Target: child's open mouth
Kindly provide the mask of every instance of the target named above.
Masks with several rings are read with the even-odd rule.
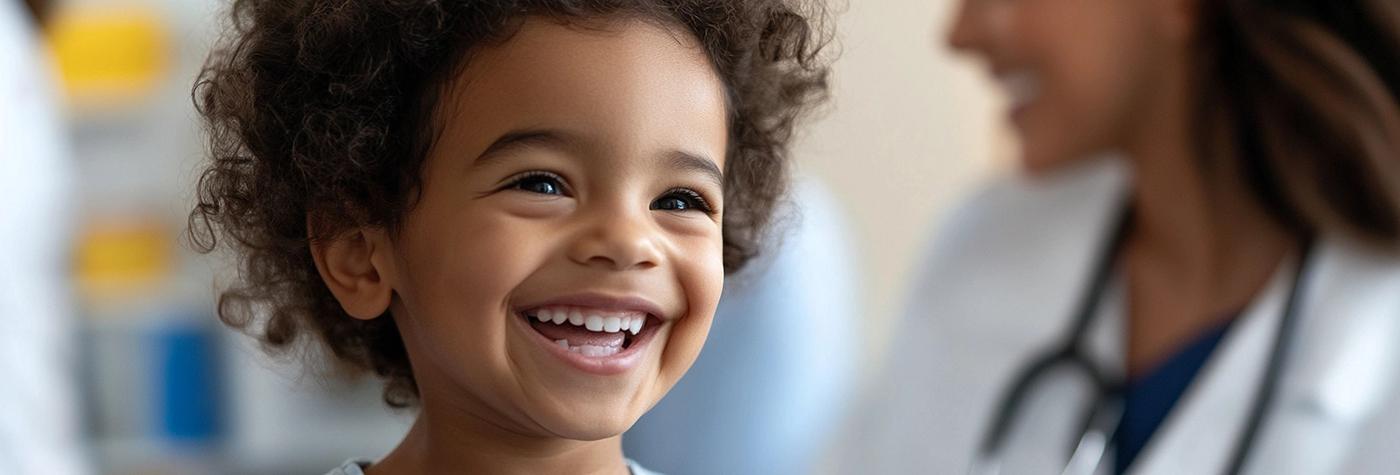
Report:
[[[522,311],[520,315],[532,329],[566,356],[566,359],[599,361],[628,356],[652,335],[661,322],[655,316],[639,311],[621,311],[569,306],[546,306]]]
[[[640,312],[604,312],[593,309],[560,306],[535,309],[525,313],[525,317],[529,319],[531,327],[561,348],[590,357],[604,357],[614,355],[629,347],[635,336],[645,328],[648,316]]]

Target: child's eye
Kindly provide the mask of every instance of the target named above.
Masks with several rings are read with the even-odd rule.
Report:
[[[562,177],[554,173],[539,171],[528,172],[514,179],[506,188],[511,189],[546,195],[565,195],[565,190]]]
[[[699,211],[709,214],[714,214],[713,208],[707,200],[697,192],[689,189],[677,188],[667,192],[657,199],[651,204],[650,209],[656,210],[677,211]]]

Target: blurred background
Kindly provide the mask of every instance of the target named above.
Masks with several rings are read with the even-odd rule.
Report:
[[[61,295],[47,311],[45,340],[55,342],[59,387],[70,381],[68,394],[45,398],[59,411],[70,405],[77,428],[71,438],[96,473],[321,473],[352,456],[377,457],[391,448],[409,424],[409,415],[393,413],[380,403],[378,383],[326,381],[296,362],[267,358],[248,339],[221,328],[213,314],[215,290],[233,274],[217,258],[192,254],[182,236],[204,150],[190,94],[193,79],[223,24],[225,3],[213,0],[68,0],[45,2],[6,1],[4,14],[22,21],[1,22],[0,92],[10,105],[19,97],[36,109],[12,109],[0,126],[1,183],[25,183],[35,176],[50,176],[62,194],[1,196],[0,220],[22,225],[10,207],[23,207],[61,237],[46,243],[60,257]],[[832,284],[845,289],[826,337],[839,340],[839,349],[823,353],[836,375],[812,375],[838,394],[794,418],[824,421],[803,428],[810,442],[790,456],[813,460],[851,396],[880,363],[894,314],[904,300],[908,274],[945,208],[987,174],[1008,163],[1014,146],[995,115],[1000,101],[969,61],[954,58],[940,42],[954,3],[950,0],[855,1],[837,8],[838,49],[832,105],[802,136],[797,148],[802,185],[796,211],[813,222],[793,227],[824,247],[792,247],[833,255],[845,279]],[[59,140],[42,155],[4,146],[30,142],[47,113]],[[753,298],[722,305],[735,313],[782,302]],[[830,271],[810,263],[789,270],[776,263],[764,269],[801,275]],[[696,369],[703,378],[709,356],[721,353],[711,346]],[[711,345],[745,345],[727,340],[719,327]],[[665,471],[666,463],[629,453]],[[0,322],[21,317],[7,309]],[[748,392],[736,399],[769,397]],[[684,381],[676,400],[685,400]]]

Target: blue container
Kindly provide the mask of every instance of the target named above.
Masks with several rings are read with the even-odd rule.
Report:
[[[155,354],[158,371],[153,374],[158,379],[152,387],[159,389],[155,399],[157,405],[151,413],[157,415],[158,435],[174,442],[199,443],[212,441],[221,434],[221,379],[219,373],[218,334],[205,326],[190,324],[176,324],[155,331]]]

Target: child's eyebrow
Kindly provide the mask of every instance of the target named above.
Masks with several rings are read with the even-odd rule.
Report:
[[[475,160],[473,165],[481,165],[501,156],[508,151],[519,148],[526,148],[538,146],[548,148],[563,149],[576,142],[571,135],[558,130],[546,129],[533,129],[508,132],[497,139],[482,152]]]
[[[714,161],[699,155],[679,150],[675,150],[670,153],[668,163],[669,167],[683,172],[688,171],[694,171],[699,172],[705,175],[707,179],[711,180],[716,187],[723,188],[724,179],[723,174]]]

